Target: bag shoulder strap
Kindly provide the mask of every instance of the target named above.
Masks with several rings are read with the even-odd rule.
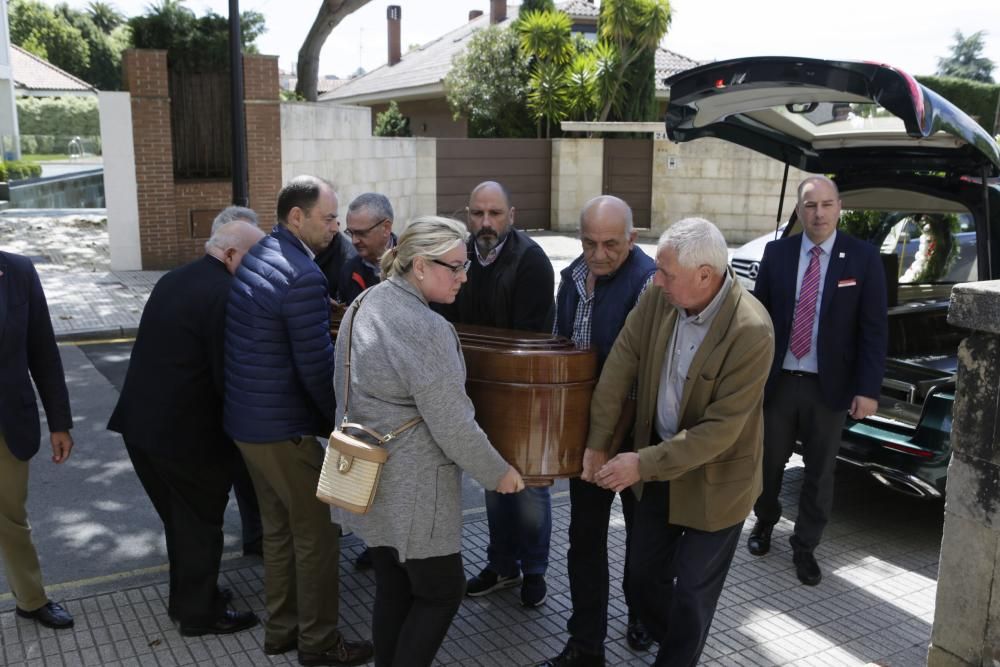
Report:
[[[346,424],[348,420],[349,399],[350,395],[352,355],[352,348],[353,330],[360,306],[367,294],[362,294],[354,300],[350,307],[353,309],[350,325],[348,329],[347,350],[345,363],[344,413],[342,423]]]
[[[351,378],[353,328],[362,302],[367,295],[367,291],[354,300],[351,306],[353,310],[350,324],[348,331],[347,350],[345,364],[344,416],[340,427],[342,431],[347,428],[355,428],[365,432],[384,444],[390,441],[405,431],[423,421],[421,416],[414,417],[399,427],[382,436],[376,432],[362,425],[348,422],[348,414]]]

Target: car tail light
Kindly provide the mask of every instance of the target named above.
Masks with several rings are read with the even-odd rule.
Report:
[[[934,454],[934,453],[916,446],[908,445],[900,443],[882,443],[885,448],[922,458],[931,458]]]

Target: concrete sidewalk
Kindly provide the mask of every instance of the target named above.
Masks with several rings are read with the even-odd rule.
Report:
[[[788,542],[792,524],[787,518],[777,526],[771,555],[754,559],[743,546],[752,522],[747,524],[725,587],[701,664],[716,666],[773,665],[817,665],[842,667],[870,664],[905,667],[924,664],[933,619],[941,519],[941,505],[914,502],[880,488],[849,469],[839,476],[835,514],[817,555],[824,570],[824,582],[813,588],[802,586],[794,574]],[[41,666],[100,665],[112,666],[237,665],[296,664],[294,652],[269,659],[262,651],[262,627],[231,636],[181,637],[166,613],[167,575],[163,572],[134,582],[127,579],[81,591],[64,602],[76,618],[76,628],[58,633],[15,616],[9,604],[0,609],[0,664]],[[438,655],[437,664],[506,667],[528,666],[559,653],[565,641],[565,625],[571,608],[566,571],[569,501],[563,494],[554,500],[551,562],[547,577],[549,596],[542,608],[520,608],[516,587],[484,598],[466,598]],[[349,638],[369,637],[374,580],[371,572],[356,572],[351,565],[361,546],[351,535],[342,541],[340,627]],[[624,642],[626,609],[621,590],[621,565],[624,555],[624,523],[616,503],[609,536],[612,575],[607,652],[608,665],[649,665],[655,656],[633,653]],[[221,583],[235,590],[237,605],[264,614],[262,568],[258,560],[237,558],[225,561]],[[482,567],[488,535],[486,517],[477,510],[465,518],[463,553],[470,576]],[[801,464],[795,460],[787,472],[783,502],[792,507],[801,483]]]
[[[852,469],[839,469],[834,517],[816,554],[825,573],[822,584],[810,589],[796,580],[788,543],[803,468],[796,457],[787,469],[783,501],[790,514],[775,529],[773,552],[764,558],[752,558],[743,546],[753,521],[747,523],[701,663],[708,665],[862,665],[868,663],[905,667],[924,664],[934,613],[938,556],[942,531],[942,505],[894,495]],[[0,602],[0,665],[222,665],[295,664],[294,653],[270,659],[262,653],[263,632],[260,628],[228,637],[182,638],[166,615],[166,567],[140,573],[109,573],[99,581],[47,581],[55,599],[63,598],[78,622],[74,629],[57,633],[15,616],[12,601]],[[109,266],[107,233],[101,212],[7,212],[0,216],[0,248],[33,256],[46,291],[57,335],[64,340],[128,335],[136,329],[147,296],[162,272],[111,272]],[[562,650],[571,605],[566,574],[568,498],[560,493],[555,499],[548,601],[542,608],[527,610],[518,605],[517,589],[465,601],[439,654],[439,665],[531,665]],[[341,627],[351,637],[369,637],[374,581],[371,572],[356,572],[350,566],[360,547],[354,537],[346,537],[341,554]],[[624,547],[624,524],[617,505],[609,534],[609,551],[613,566],[607,649],[609,665],[651,665],[653,656],[632,654],[623,640],[626,616],[620,581]],[[235,591],[238,603],[264,614],[262,571],[259,561],[240,557],[225,560],[223,582]],[[487,536],[485,515],[476,509],[465,516],[464,555],[470,576],[482,568]],[[579,253],[579,242],[566,235],[536,234],[558,271]],[[56,557],[69,560],[86,557],[68,550]]]

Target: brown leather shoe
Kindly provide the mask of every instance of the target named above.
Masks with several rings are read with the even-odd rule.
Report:
[[[263,652],[267,655],[278,655],[286,653],[297,648],[298,644],[297,637],[292,637],[291,639],[281,643],[272,643],[265,641],[263,647]]]
[[[332,647],[321,653],[298,652],[298,658],[299,664],[307,667],[330,666],[342,666],[359,665],[369,661],[374,653],[372,642],[366,641],[351,641],[339,636],[337,641]]]

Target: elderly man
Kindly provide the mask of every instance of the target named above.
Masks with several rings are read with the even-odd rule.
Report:
[[[616,493],[632,486],[638,498],[630,543],[629,582],[632,603],[649,632],[660,645],[655,666],[694,665],[701,654],[744,521],[760,489],[763,427],[762,396],[773,354],[773,330],[766,309],[736,282],[728,268],[725,238],[711,222],[693,217],[673,224],[659,239],[653,289],[648,290],[627,320],[606,361],[592,399],[591,418],[583,476]],[[614,452],[616,428],[637,382],[637,400],[632,452]],[[607,455],[615,456],[601,467]]]
[[[119,401],[107,427],[122,434],[134,469],[163,523],[170,569],[168,615],[179,622],[181,635],[228,634],[256,626],[258,619],[252,612],[238,612],[229,607],[229,597],[217,585],[222,550],[224,514],[237,465],[242,466],[239,453],[222,428],[223,388],[223,356],[225,311],[233,275],[248,250],[264,235],[255,225],[245,221],[252,213],[227,210],[205,245],[205,256],[168,273],[158,281],[145,306]]]
[[[397,238],[392,232],[394,216],[392,207],[388,199],[382,194],[369,192],[358,196],[349,205],[343,234],[349,237],[357,254],[345,262],[341,271],[338,286],[338,301],[347,306],[365,289],[381,281],[379,261],[385,251],[395,246]]]
[[[273,656],[297,648],[301,665],[343,665],[363,663],[372,656],[372,643],[347,641],[337,629],[339,598],[339,527],[330,521],[329,508],[314,497],[325,451],[315,436],[330,434],[334,417],[333,358],[326,279],[313,260],[337,234],[338,198],[331,183],[312,176],[297,176],[278,193],[276,228],[247,254],[233,282],[227,311],[224,422],[225,430],[236,442],[251,474],[260,505],[264,528],[265,595],[269,617],[265,627],[264,652]]]
[[[599,369],[603,365],[626,318],[650,282],[655,269],[654,261],[635,245],[636,235],[629,206],[618,197],[604,195],[590,200],[581,211],[579,230],[583,252],[561,273],[554,332],[572,339],[580,349],[596,349]],[[611,507],[616,493],[575,477],[569,482],[571,509],[569,535],[568,570],[573,611],[566,625],[570,636],[563,653],[539,667],[585,667],[589,665],[604,665],[604,641],[606,637],[609,588],[607,538]],[[629,588],[625,585],[624,590],[629,619],[626,638],[633,650],[647,650],[653,641],[631,611]],[[631,442],[620,448],[631,428],[635,412],[634,399],[629,399],[619,421],[612,446],[620,451],[631,451]],[[635,500],[630,488],[620,493],[627,537],[631,530]],[[625,581],[629,572],[629,551],[626,543]]]
[[[554,275],[551,264],[541,248],[524,233],[514,228],[515,209],[505,188],[499,183],[488,181],[476,186],[471,193],[467,210],[470,238],[468,251],[471,262],[467,281],[453,304],[438,309],[450,322],[550,333],[554,319],[553,299]],[[480,596],[521,583],[521,604],[529,608],[543,604],[547,593],[544,575],[547,568],[551,528],[551,501],[548,487],[530,487],[519,493],[502,495],[489,490],[485,492],[490,537],[485,568],[468,582],[468,596]]]
[[[32,542],[26,507],[30,459],[39,451],[41,435],[38,408],[35,397],[36,388],[45,411],[50,437],[53,463],[60,464],[68,459],[74,444],[70,432],[72,421],[68,392],[43,289],[37,273],[29,257],[0,251],[0,400],[0,550],[10,588],[16,602],[16,615],[34,620],[49,628],[64,629],[74,626],[72,615],[60,605],[49,600],[44,589],[37,553]]]
[[[874,414],[878,404],[887,353],[888,333],[885,276],[877,248],[837,231],[841,208],[838,188],[829,178],[811,175],[799,185],[797,211],[804,233],[767,244],[754,292],[775,322],[776,342],[775,357],[765,393],[765,441],[763,490],[754,508],[757,520],[748,542],[748,550],[757,557],[769,552],[772,530],[783,512],[779,499],[785,467],[796,439],[801,440],[805,468],[794,532],[790,539],[797,576],[804,585],[817,585],[823,576],[814,555],[832,508],[836,458],[846,415],[860,421]]]

